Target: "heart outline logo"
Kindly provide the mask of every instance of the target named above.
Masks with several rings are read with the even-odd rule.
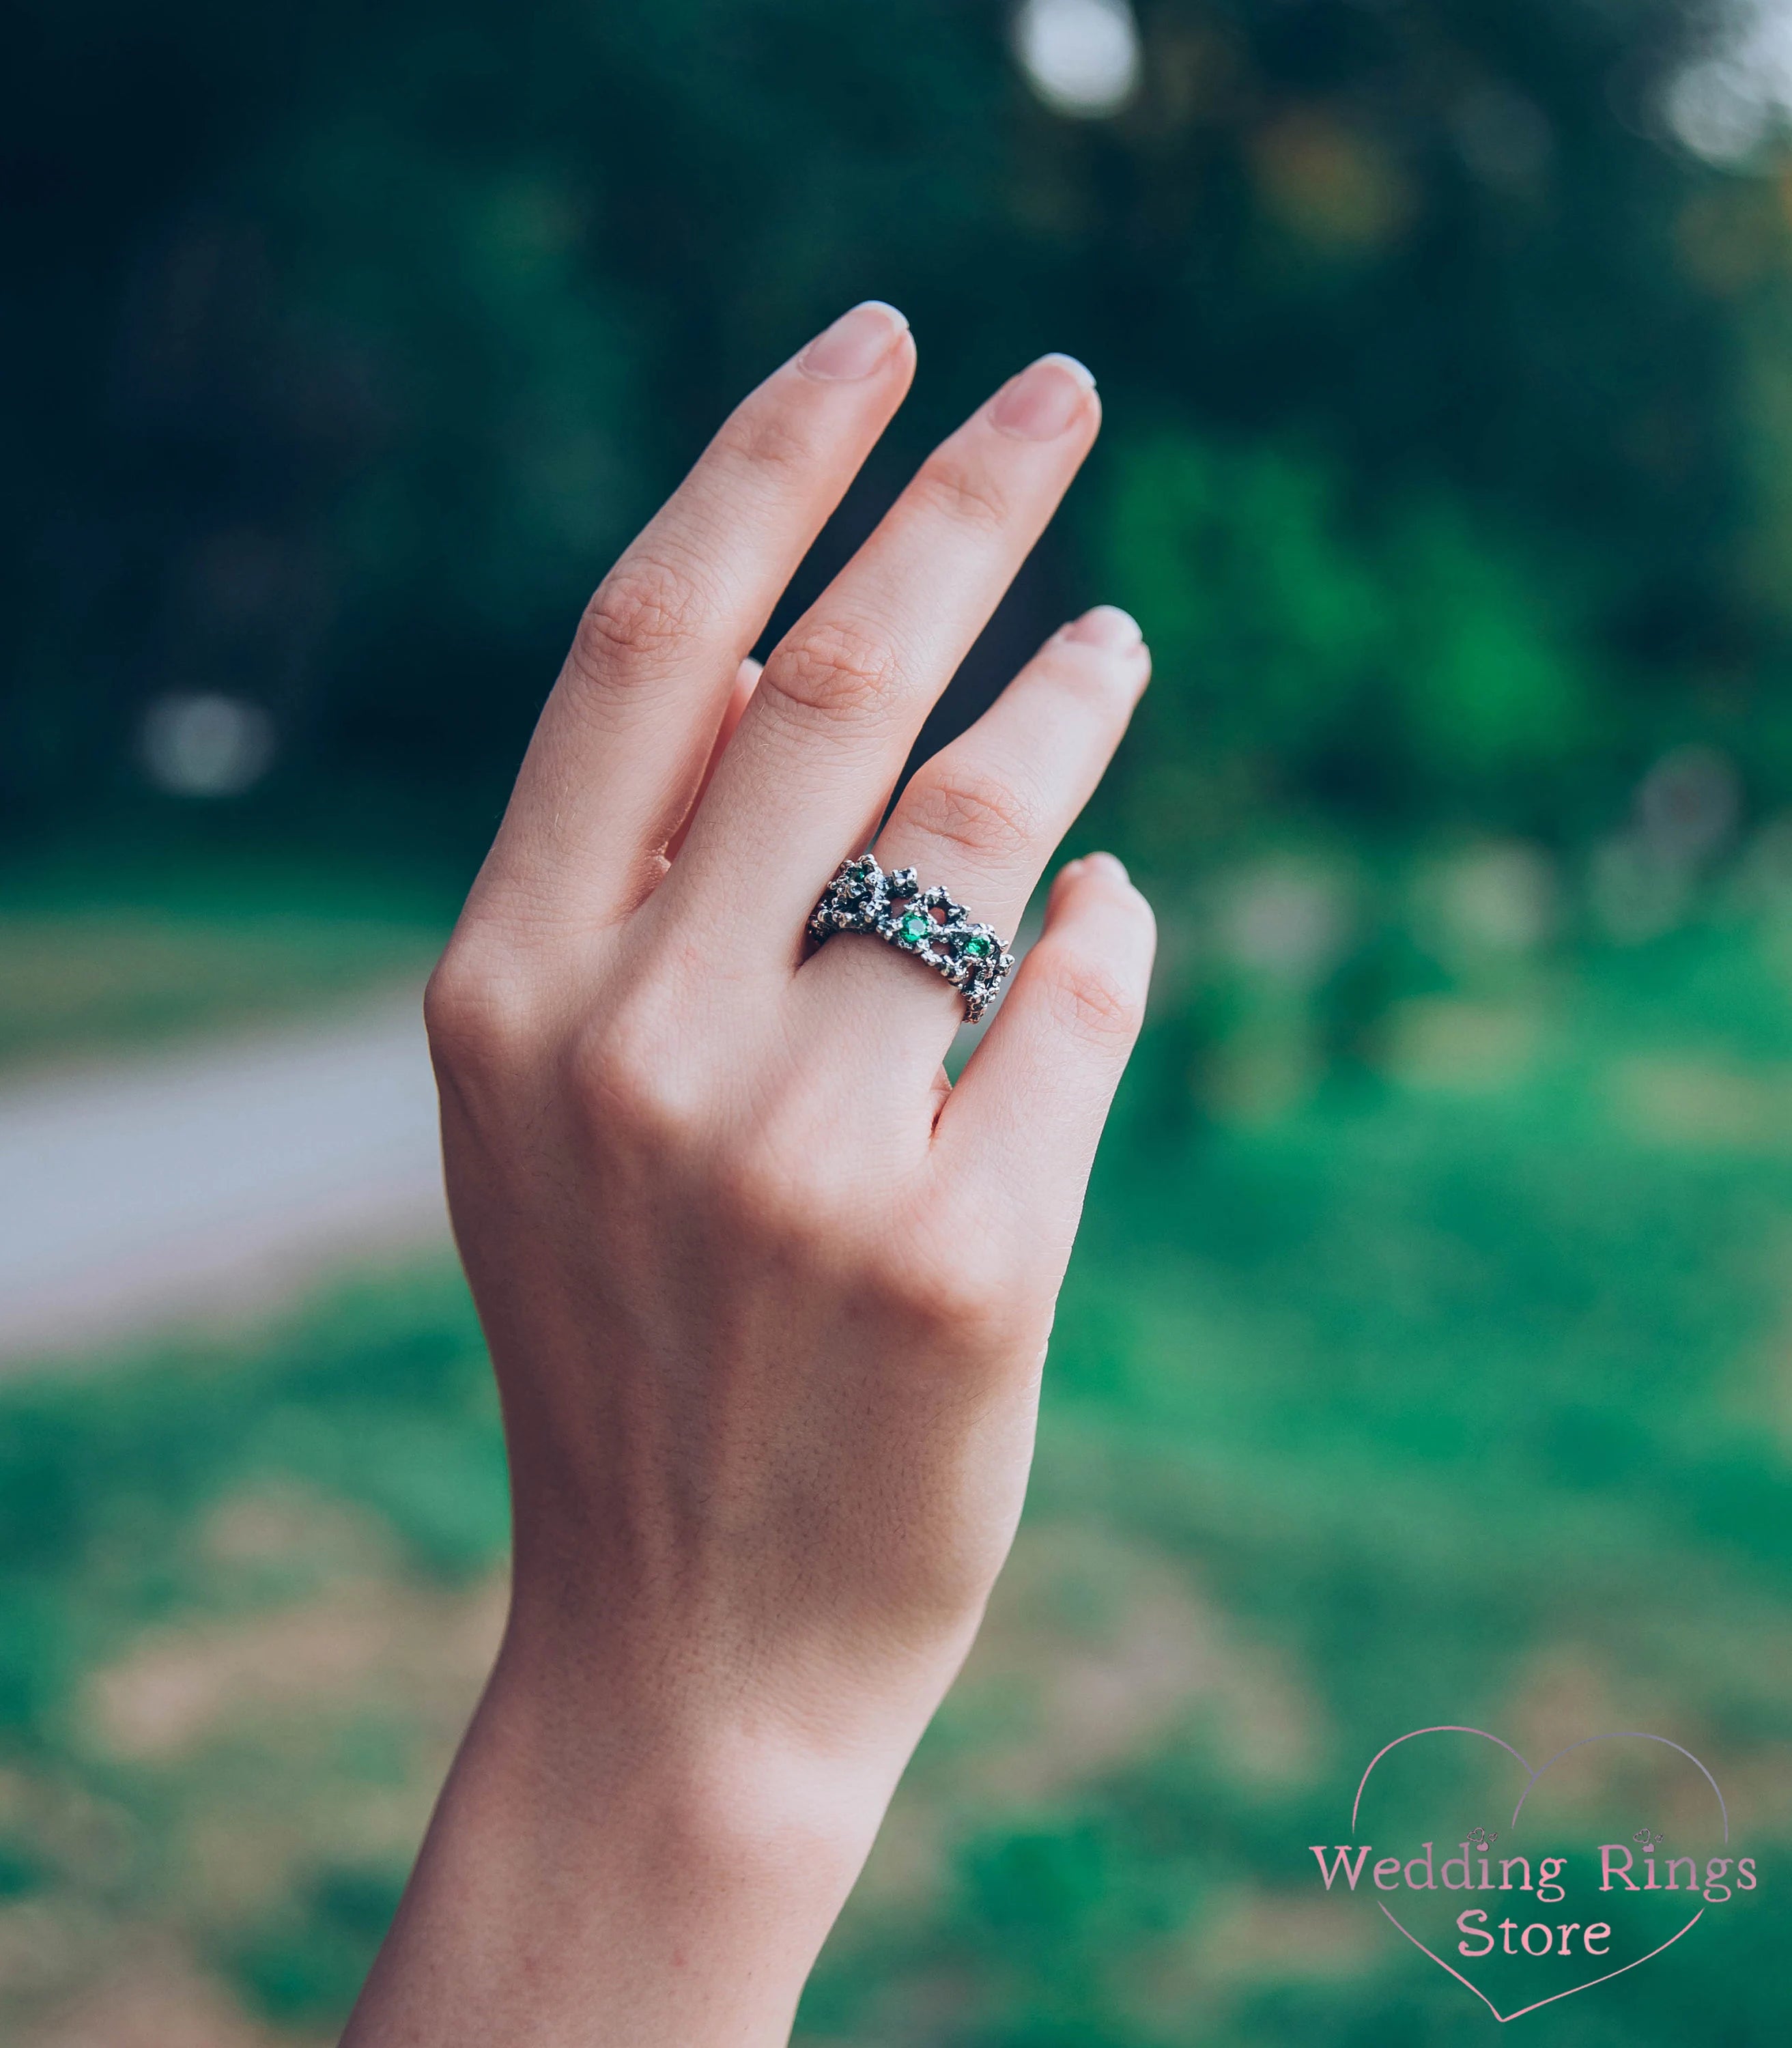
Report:
[[[1706,1779],[1716,1797],[1722,1821],[1724,1844],[1729,1844],[1730,1828],[1727,1805],[1715,1777],[1694,1754],[1670,1739],[1641,1731],[1618,1731],[1580,1739],[1557,1751],[1541,1766],[1534,1767],[1515,1747],[1490,1732],[1463,1724],[1442,1724],[1411,1731],[1385,1745],[1371,1760],[1359,1785],[1351,1816],[1352,1835],[1356,1835],[1362,1798],[1376,1766],[1394,1748],[1421,1736],[1455,1732],[1477,1736],[1507,1751],[1527,1774],[1527,1781],[1515,1807],[1510,1825],[1515,1829],[1531,1791],[1557,1762],[1574,1751],[1595,1743],[1620,1740],[1639,1740],[1661,1744],[1688,1759]],[[1382,1902],[1376,1901],[1380,1911],[1410,1943],[1480,1999],[1503,2024],[1640,1967],[1681,1938],[1704,1915],[1703,1906],[1673,1935],[1648,1953],[1615,1969],[1509,2013],[1502,2013],[1484,1991],[1417,1937]]]

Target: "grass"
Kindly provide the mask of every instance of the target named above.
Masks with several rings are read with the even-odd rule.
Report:
[[[397,983],[420,982],[438,952],[454,914],[451,880],[421,869],[376,877],[315,862],[281,865],[263,855],[227,860],[48,861],[0,873],[0,1069],[131,1053],[204,1030],[228,1030],[284,1019]]]
[[[923,1747],[804,2005],[799,2040],[865,2048],[1394,2048],[1483,2041],[1491,2018],[1356,1900],[1320,1894],[1306,1844],[1340,1840],[1364,1762],[1394,1734],[1438,1720],[1495,1728],[1533,1755],[1610,1726],[1645,1725],[1685,1740],[1716,1770],[1766,1879],[1661,1961],[1524,2020],[1539,2041],[1575,2048],[1778,2039],[1784,1850],[1792,1838],[1792,1010],[1771,924],[1721,916],[1646,944],[1396,985],[1369,1030],[1236,989],[1185,991],[1146,1049],[1101,1166],[1058,1325],[1029,1517],[972,1664]],[[97,1376],[14,1383],[0,1401],[0,2035],[54,2043],[80,1996],[196,2015],[222,1998],[242,2040],[331,2039],[382,1926],[497,1627],[505,1534],[503,1468],[475,1326],[456,1276],[432,1268],[336,1294],[234,1347],[170,1345]],[[1275,1089],[1225,1085],[1259,1035],[1278,1045]],[[1398,1818],[1415,1834],[1438,1785],[1420,1775]]]

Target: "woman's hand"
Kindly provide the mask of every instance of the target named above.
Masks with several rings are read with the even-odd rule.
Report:
[[[455,1228],[499,1378],[514,1486],[514,1604],[506,1643],[398,1918],[347,2038],[354,2043],[761,2043],[783,2039],[813,1957],[863,1861],[898,1776],[970,1644],[1021,1511],[1045,1342],[1098,1133],[1140,1020],[1154,942],[1151,914],[1113,859],[1095,855],[1058,875],[1041,935],[956,1088],[940,1064],[963,1014],[960,996],[923,964],[867,935],[808,944],[804,921],[840,860],[871,840],[919,727],[1050,517],[1098,431],[1098,400],[1080,366],[1049,356],[1014,378],[933,455],[857,556],[757,672],[747,657],[792,572],[906,391],[915,353],[901,316],[873,303],[849,312],[749,398],[592,601],[428,1002]],[[1056,634],[985,715],[915,775],[875,841],[884,868],[911,865],[1007,934],[1120,738],[1150,666],[1131,620],[1102,608]]]

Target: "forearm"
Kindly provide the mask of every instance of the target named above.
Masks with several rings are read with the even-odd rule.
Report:
[[[399,1914],[344,2038],[345,2048],[528,2042],[533,2048],[780,2044],[786,2038],[805,1978],[867,1853],[902,1760],[798,1749],[785,1732],[708,1714],[700,1726],[632,1724],[587,1664],[526,1647],[512,1634],[451,1774]]]

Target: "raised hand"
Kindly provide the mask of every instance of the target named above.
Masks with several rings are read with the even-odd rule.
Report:
[[[1140,1021],[1153,947],[1151,914],[1115,859],[1096,854],[1057,875],[1044,926],[955,1088],[941,1065],[966,1007],[959,985],[870,932],[808,938],[805,925],[842,859],[871,846],[883,871],[911,867],[1006,939],[1118,742],[1150,669],[1136,626],[1104,607],[1057,632],[976,724],[920,769],[878,830],[919,726],[1049,518],[1099,429],[1093,380],[1068,358],[1046,356],[1010,381],[933,455],[862,549],[757,671],[747,657],[792,572],[906,391],[915,353],[902,316],[873,303],[851,311],[749,397],[591,601],[429,1000],[453,1220],[501,1386],[514,1495],[514,1600],[504,1647],[349,2042],[757,2044],[783,2039],[813,1957],[859,1868],[900,1771],[968,1648],[1020,1513],[1045,1342],[1097,1136]]]

